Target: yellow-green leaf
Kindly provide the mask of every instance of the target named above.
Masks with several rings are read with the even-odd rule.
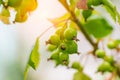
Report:
[[[39,38],[37,38],[35,45],[30,55],[28,63],[32,68],[36,70],[37,66],[38,67],[40,60],[39,47]]]
[[[64,26],[64,25],[69,18],[71,17],[70,13],[66,13],[62,16],[57,18],[52,19],[48,19],[49,21],[53,23],[56,27]]]
[[[34,48],[33,48],[31,53],[26,67],[24,73],[24,80],[26,80],[29,69],[31,67],[36,70],[37,66],[38,67],[40,60],[39,46],[39,38],[37,38],[36,41]]]

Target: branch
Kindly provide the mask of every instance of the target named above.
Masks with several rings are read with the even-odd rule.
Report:
[[[70,12],[72,17],[73,17],[74,22],[75,22],[80,29],[84,35],[85,37],[93,47],[94,48],[93,52],[96,52],[95,51],[98,47],[97,43],[94,42],[90,36],[85,30],[84,27],[79,20],[75,15],[73,12]],[[93,53],[93,54],[94,54],[95,53]]]

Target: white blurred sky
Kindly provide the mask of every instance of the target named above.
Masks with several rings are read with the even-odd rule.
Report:
[[[5,69],[7,65],[12,63],[16,60],[19,60],[24,61],[20,63],[24,66],[21,67],[25,67],[25,65],[29,56],[31,50],[35,41],[36,37],[46,30],[46,29],[52,25],[47,19],[48,18],[54,18],[59,16],[65,13],[66,12],[64,8],[63,8],[57,0],[38,0],[38,6],[37,10],[30,14],[30,16],[26,22],[21,24],[13,24],[8,26],[0,22],[0,80],[5,80],[4,78],[6,77],[5,72],[6,69]],[[30,70],[30,76],[34,75],[35,80],[72,80],[72,76],[74,72],[74,70],[68,70],[64,67],[62,67],[54,68],[54,63],[50,63],[46,61],[47,57],[50,55],[48,54],[50,53],[46,52],[45,45],[44,41],[54,32],[54,28],[52,28],[42,37],[41,38],[41,45],[42,47],[40,48],[41,56],[41,62],[38,70],[36,71]],[[89,46],[83,46],[83,45],[87,45],[89,44],[85,42],[83,35],[79,34],[80,38],[82,38],[80,43],[82,46],[81,45],[80,50],[84,52],[85,52],[87,48],[88,50],[91,49]],[[79,57],[73,56],[76,57],[72,60],[76,59],[79,60]],[[103,12],[104,16],[108,16],[108,14],[104,14]],[[111,25],[118,26],[113,23]],[[112,34],[117,37],[119,36],[117,35],[116,35]],[[94,67],[90,64],[91,65],[90,68]],[[87,69],[88,71],[91,69]],[[111,18],[107,18],[110,19],[111,21]],[[95,61],[93,60],[92,60],[93,62]],[[119,30],[118,31],[120,34]],[[115,31],[114,33],[116,33]],[[99,80],[98,78],[97,80]]]

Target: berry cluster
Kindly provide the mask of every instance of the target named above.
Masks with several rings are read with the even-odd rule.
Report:
[[[98,58],[102,58],[104,60],[102,64],[98,67],[98,72],[112,72],[116,70],[116,67],[114,63],[115,63],[114,60],[113,56],[111,55],[107,56],[109,55],[106,55],[105,51],[101,49],[97,49],[99,50],[96,50],[95,54]]]
[[[68,25],[63,27],[59,27],[56,31],[55,34],[51,35],[48,41],[46,41],[47,47],[48,50],[52,52],[52,53],[49,59],[47,60],[54,60],[56,61],[56,65],[63,64],[61,65],[66,65],[66,67],[69,63],[69,54],[73,54],[77,53],[78,55],[78,49],[77,40],[78,42],[77,35],[77,31],[73,26],[69,25],[69,21],[68,24]]]

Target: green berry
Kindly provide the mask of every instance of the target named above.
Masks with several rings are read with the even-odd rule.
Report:
[[[92,80],[90,77],[82,72],[79,72],[79,71],[75,73],[73,79],[74,80]]]
[[[59,29],[58,27],[55,33],[60,36],[60,39],[63,40],[64,39],[63,34],[64,30],[63,27],[59,27]]]
[[[60,53],[58,49],[57,49],[53,51],[51,56],[50,59],[54,60],[58,60],[59,58],[59,53]]]
[[[76,42],[74,41],[67,41],[66,43],[68,48],[67,52],[70,54],[77,53],[78,51],[78,46]]]
[[[105,61],[98,67],[98,71],[103,72],[112,72],[113,70],[113,68],[109,62]]]
[[[60,58],[61,63],[64,65],[68,65],[69,63],[69,55],[66,53],[61,52],[60,55],[59,60]]]
[[[118,40],[115,40],[118,45],[120,44],[120,39],[116,39]]]
[[[112,40],[107,43],[107,47],[110,49],[115,49],[117,46],[118,45],[116,41],[114,40]]]
[[[63,28],[62,27],[58,27],[55,33],[59,35],[61,34]]]
[[[105,56],[105,51],[100,49],[96,50],[95,54],[97,57],[102,58]]]
[[[49,51],[53,51],[58,47],[56,45],[49,44],[48,43],[47,48]]]
[[[106,61],[110,63],[111,64],[115,63],[114,62],[114,60],[113,56],[107,56],[103,59]]]
[[[60,62],[59,57],[60,53],[58,49],[57,49],[53,51],[51,56],[50,59],[50,60],[54,60],[56,64],[56,66],[57,66],[62,63]]]
[[[80,64],[79,62],[73,62],[71,67],[80,71],[84,70],[83,69],[83,68]]]
[[[60,44],[59,49],[61,52],[67,52],[68,51],[68,47],[66,43],[64,42]]]
[[[75,29],[71,28],[67,28],[64,32],[64,38],[67,40],[73,40],[73,38],[77,36],[77,31]]]
[[[51,36],[50,39],[50,43],[54,45],[58,45],[60,42],[60,36],[56,34],[55,34]]]

